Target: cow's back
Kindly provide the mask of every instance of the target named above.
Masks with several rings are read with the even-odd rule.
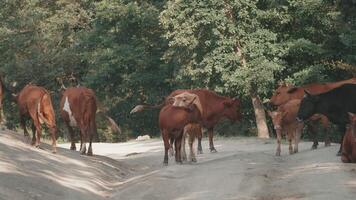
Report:
[[[20,91],[17,97],[17,102],[19,106],[20,110],[20,112],[24,114],[25,113],[29,111],[29,109],[37,109],[36,105],[37,105],[45,94],[49,94],[48,93],[44,88],[33,85],[27,85]]]
[[[170,131],[175,131],[171,129],[174,129],[183,130],[184,126],[185,126],[190,123],[199,123],[201,119],[199,110],[197,108],[193,108],[193,110],[189,110],[188,108],[180,107],[176,107],[169,104],[169,105],[164,106],[161,110],[159,114],[159,125],[161,130],[166,129]]]
[[[70,121],[70,118],[68,112],[74,117],[77,123],[79,123],[83,121],[87,122],[91,120],[92,120],[93,116],[95,121],[95,116],[97,108],[96,100],[94,91],[90,89],[83,87],[73,87],[67,89],[63,92],[60,104],[61,112],[61,114],[64,120],[69,121]]]

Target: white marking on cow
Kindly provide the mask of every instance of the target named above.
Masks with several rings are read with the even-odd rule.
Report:
[[[40,107],[41,109],[41,104],[42,103],[38,102],[37,113],[38,111],[38,116],[40,124],[43,124],[44,122],[41,116],[41,112]]]
[[[66,97],[65,102],[63,108],[63,110],[67,112],[69,116],[70,121],[69,125],[70,123],[70,126],[75,127],[73,126],[77,126],[77,123],[74,117],[70,108],[70,103],[69,105],[68,97]]]

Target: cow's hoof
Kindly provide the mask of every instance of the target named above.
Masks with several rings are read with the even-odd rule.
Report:
[[[198,150],[197,153],[198,154],[203,154],[203,151],[202,150]]]
[[[217,150],[215,148],[211,148],[210,151],[212,153],[217,153]]]
[[[163,166],[168,166],[168,162],[163,162]]]
[[[280,152],[275,152],[277,153],[274,155],[279,156],[282,154]]]
[[[55,150],[52,151],[53,154],[57,154],[57,151]]]
[[[70,150],[76,151],[76,146],[72,146],[71,145]]]
[[[88,151],[87,154],[89,156],[93,156],[93,153]]]
[[[191,162],[196,163],[197,161],[197,159],[196,158],[192,158],[191,161]]]
[[[176,161],[176,164],[182,165],[184,163],[181,161]]]
[[[82,155],[85,155],[86,153],[86,151],[80,151],[81,156]]]
[[[187,161],[187,157],[182,157],[182,161]]]
[[[317,149],[317,145],[313,145],[311,148],[311,150],[313,150]]]
[[[293,154],[294,153],[298,153],[298,150],[294,150]]]
[[[336,155],[337,156],[341,156],[343,154],[339,151]]]

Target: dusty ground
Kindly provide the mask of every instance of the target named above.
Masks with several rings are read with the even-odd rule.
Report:
[[[203,142],[204,154],[197,156],[198,163],[178,165],[171,159],[168,167],[162,166],[163,156],[163,146],[161,140],[157,139],[138,142],[134,141],[118,144],[93,144],[94,157],[80,156],[78,152],[67,151],[69,144],[63,144],[57,155],[50,153],[48,145],[44,146],[47,150],[36,149],[24,143],[23,135],[6,132],[0,132],[0,199],[126,199],[130,200],[139,199],[151,200],[170,199],[182,200],[191,199],[232,199],[283,200],[306,199],[354,199],[356,195],[356,164],[344,164],[339,161],[340,158],[335,156],[339,146],[335,144],[330,147],[321,147],[317,150],[311,151],[311,142],[303,142],[300,146],[300,153],[291,156],[287,154],[287,145],[282,145],[282,157],[275,157],[275,142],[271,140],[260,140],[253,138],[218,138],[215,143],[219,153],[212,154],[208,152],[206,142]]]

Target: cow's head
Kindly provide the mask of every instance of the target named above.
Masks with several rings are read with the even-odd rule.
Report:
[[[268,111],[268,115],[271,117],[274,127],[275,130],[278,131],[282,129],[282,121],[285,116],[286,116],[287,112],[283,112],[283,113],[279,111],[272,111],[274,112]]]
[[[298,87],[293,86],[289,85],[285,84],[287,83],[283,83],[279,85],[279,86],[275,91],[273,95],[270,99],[269,103],[274,106],[278,106],[283,104],[287,102],[291,99],[291,95],[298,90]]]
[[[301,102],[297,116],[297,120],[301,122],[309,118],[316,113],[316,108],[319,103],[319,96],[317,95],[312,95],[306,90],[304,90],[305,95]]]
[[[231,98],[226,99],[228,100],[223,101],[224,108],[223,115],[227,118],[233,122],[238,121],[241,119],[241,103],[239,99],[235,98],[231,99]]]
[[[350,126],[352,134],[356,141],[356,114],[349,112],[348,113],[350,122]]]
[[[190,93],[186,92],[184,92],[182,93],[177,95],[173,97],[171,97],[170,101],[172,101],[172,105],[178,107],[183,107],[190,108],[195,105],[202,115],[203,111],[201,103],[199,97],[195,94]]]

